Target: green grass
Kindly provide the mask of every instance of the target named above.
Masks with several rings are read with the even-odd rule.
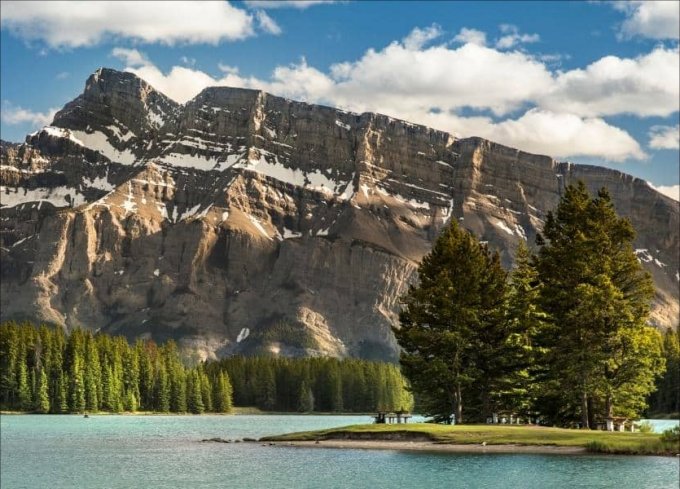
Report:
[[[354,425],[332,429],[287,434],[263,438],[262,441],[306,441],[336,439],[375,440],[428,440],[435,443],[450,444],[472,444],[503,445],[507,444],[541,446],[584,447],[590,452],[618,454],[640,454],[673,455],[679,450],[675,444],[662,442],[659,434],[649,433],[610,432],[530,426],[484,425],[461,425],[453,426],[421,423],[417,424]]]

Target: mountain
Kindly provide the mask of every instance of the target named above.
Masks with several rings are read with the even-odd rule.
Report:
[[[202,357],[268,351],[285,355],[321,354],[395,360],[398,348],[390,328],[397,323],[399,298],[416,278],[417,262],[428,250],[441,228],[453,218],[501,253],[504,265],[511,266],[513,251],[520,239],[533,243],[547,212],[555,207],[566,185],[582,178],[592,191],[605,185],[612,193],[618,212],[629,217],[637,230],[638,257],[653,275],[657,288],[652,321],[660,327],[676,326],[678,314],[679,203],[659,193],[643,180],[601,167],[577,165],[527,153],[478,138],[458,139],[447,133],[373,113],[358,114],[289,100],[254,90],[221,87],[207,88],[183,106],[174,102],[134,75],[102,68],[89,77],[83,93],[57,113],[51,125],[27,137],[25,144],[0,144],[1,318],[28,318],[158,340],[176,339]]]

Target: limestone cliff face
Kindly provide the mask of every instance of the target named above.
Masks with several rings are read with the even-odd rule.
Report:
[[[25,144],[1,143],[0,152],[1,319],[28,317],[66,325],[158,339],[175,338],[205,357],[266,350],[283,355],[321,354],[396,359],[397,347],[390,327],[397,325],[398,299],[416,278],[416,265],[448,220],[455,219],[502,253],[504,264],[510,266],[514,249],[522,238],[532,243],[548,211],[555,207],[566,184],[582,178],[592,190],[607,185],[619,212],[629,217],[638,231],[638,257],[653,274],[658,290],[653,319],[661,327],[678,323],[678,203],[656,192],[645,182],[612,170],[562,163],[475,138],[456,140],[446,133],[376,114],[355,114],[280,98],[254,90],[209,87],[185,105],[177,105],[132,74],[103,69],[89,77],[84,93],[59,112],[51,125],[28,137]]]

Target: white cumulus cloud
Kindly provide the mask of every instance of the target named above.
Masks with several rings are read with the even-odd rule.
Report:
[[[649,135],[650,139],[649,143],[649,147],[653,149],[680,149],[680,125],[674,126],[652,126]]]
[[[164,72],[137,50],[119,49],[113,53],[126,62],[127,70],[135,73],[175,100],[185,103],[205,87],[219,85],[260,89],[293,99],[330,105],[357,112],[374,111],[450,132],[461,137],[480,136],[528,151],[560,157],[598,157],[613,161],[647,158],[638,142],[627,132],[604,119],[608,115],[631,114],[641,117],[672,114],[678,111],[678,91],[672,86],[678,75],[672,71],[678,62],[678,54],[659,46],[647,54],[634,59],[606,57],[585,67],[564,72],[552,71],[542,59],[520,51],[501,50],[470,41],[460,45],[426,45],[441,34],[437,25],[414,31],[401,41],[395,41],[381,49],[370,49],[357,59],[334,64],[326,71],[311,66],[303,59],[298,63],[275,67],[268,77],[258,78],[241,74],[236,66],[220,64],[220,74],[216,76],[188,67],[178,65]]]
[[[261,0],[247,0],[244,2],[248,7],[260,9],[272,9],[293,8],[301,10],[317,5],[330,4],[336,3],[336,0]]]
[[[614,56],[606,56],[589,65],[584,69],[575,69],[559,74],[554,85],[541,100],[542,105],[553,110],[572,112],[586,116],[602,116],[628,113],[644,117],[651,116],[668,116],[678,111],[680,98],[680,57],[677,49],[669,49],[659,46],[648,53],[635,58],[621,58]]]
[[[418,109],[425,112],[434,107],[445,110],[467,107],[490,110],[499,116],[521,107],[526,101],[534,99],[552,86],[552,76],[543,64],[520,52],[502,52],[472,43],[468,43],[454,49],[438,46],[414,51],[399,43],[392,43],[381,51],[369,50],[357,61],[334,66],[331,70],[337,81],[333,98],[342,105],[352,105],[362,110],[401,111]]]
[[[438,24],[433,24],[429,27],[425,28],[415,28],[403,39],[402,43],[406,49],[419,50],[429,42],[441,36],[443,32]]]
[[[35,128],[41,127],[48,124],[53,120],[54,116],[58,110],[57,108],[51,108],[45,112],[41,112],[25,109],[19,106],[15,106],[7,101],[3,101],[2,105],[1,118],[2,122],[9,125],[15,125],[27,123],[32,127]]]
[[[486,33],[475,29],[463,27],[459,32],[454,38],[453,40],[457,42],[465,44],[469,43],[484,46],[486,45]]]
[[[282,33],[282,28],[263,10],[258,10],[255,14],[258,21],[259,26],[263,31],[274,35],[278,35]]]
[[[619,10],[625,12],[626,20],[622,23],[620,34],[622,38],[629,38],[637,36],[655,39],[678,39],[680,35],[680,3],[676,0],[662,1],[622,1],[612,4]]]
[[[254,35],[253,16],[246,11],[235,7],[225,1],[207,1],[201,2],[179,1],[166,5],[152,1],[101,1],[91,2],[69,1],[3,1],[1,23],[3,29],[7,29],[27,41],[42,41],[52,48],[70,48],[92,46],[108,38],[125,38],[144,42],[171,45],[180,43],[193,44],[205,43],[214,45],[220,42],[240,40]]]
[[[509,24],[501,24],[500,29],[503,34],[496,42],[495,45],[498,49],[508,49],[516,46],[520,44],[534,43],[540,41],[540,36],[537,34],[521,34],[517,26]]]
[[[624,130],[611,125],[599,118],[583,118],[575,114],[559,113],[532,108],[517,120],[507,120],[491,126],[490,136],[500,142],[531,152],[561,157],[595,156],[611,161],[622,161],[629,158],[644,159],[646,156],[635,139]]]
[[[650,184],[654,189],[666,196],[677,201],[680,201],[680,185],[676,184],[677,185],[665,186],[655,186]]]

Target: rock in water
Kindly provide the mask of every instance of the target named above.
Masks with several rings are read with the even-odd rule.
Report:
[[[678,203],[658,193],[643,180],[600,167],[576,165],[513,149],[478,138],[458,139],[447,133],[373,113],[358,114],[293,101],[254,90],[221,87],[206,89],[185,105],[175,103],[132,74],[101,68],[88,79],[83,93],[57,113],[52,124],[27,137],[25,144],[0,144],[1,286],[1,319],[32,317],[37,320],[162,341],[173,337],[203,357],[268,350],[274,354],[355,356],[373,359],[396,359],[398,349],[390,328],[398,323],[398,299],[416,277],[416,266],[444,225],[454,218],[500,252],[505,266],[510,266],[514,249],[521,239],[533,243],[548,210],[554,209],[566,184],[583,179],[591,190],[607,185],[620,213],[630,218],[638,232],[638,256],[653,276],[658,289],[652,320],[659,326],[671,325],[678,314]]]

